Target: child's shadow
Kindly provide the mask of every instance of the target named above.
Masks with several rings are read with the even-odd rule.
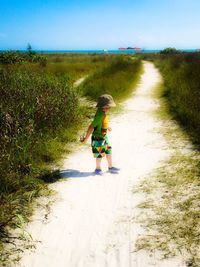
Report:
[[[94,172],[84,172],[77,170],[72,169],[68,169],[66,170],[60,170],[60,174],[62,178],[85,178],[90,176],[94,176]]]

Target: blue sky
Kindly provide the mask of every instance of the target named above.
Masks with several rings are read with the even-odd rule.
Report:
[[[159,49],[170,46],[178,48],[200,48],[200,0],[106,0],[70,0],[0,0],[0,49],[25,49],[29,42],[34,49],[116,49],[122,46],[139,46],[148,49]]]

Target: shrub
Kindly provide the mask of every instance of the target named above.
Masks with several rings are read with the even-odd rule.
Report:
[[[0,108],[0,119],[1,135],[0,140],[1,148],[3,151],[0,156],[4,158],[4,164],[9,159],[10,168],[15,171],[23,170],[27,169],[30,163],[30,158],[37,139],[37,141],[47,133],[54,133],[63,127],[67,127],[73,120],[76,115],[78,107],[78,97],[76,91],[70,87],[69,82],[66,78],[58,79],[58,78],[41,75],[24,71],[0,70],[0,93],[2,97],[2,100]]]
[[[38,62],[42,64],[42,65],[46,65],[47,61],[47,58],[42,55],[40,55],[35,52],[31,50],[31,51],[26,52],[10,51],[1,52],[0,55],[0,64],[13,64],[25,62],[32,62],[36,63]]]
[[[171,47],[167,48],[166,48],[160,51],[160,54],[168,55],[171,54],[176,54],[181,52],[175,48],[169,48]]]

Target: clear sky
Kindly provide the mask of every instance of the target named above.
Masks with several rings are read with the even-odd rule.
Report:
[[[28,42],[32,45],[33,49],[117,49],[118,47],[137,46],[148,49],[158,49],[170,46],[178,48],[200,48],[200,0],[70,0],[0,0],[0,49],[26,49]]]

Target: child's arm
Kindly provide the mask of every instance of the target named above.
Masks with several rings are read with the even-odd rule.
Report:
[[[90,136],[93,132],[94,130],[94,128],[91,124],[88,128],[87,132],[85,137],[81,139],[82,144],[83,143],[86,143]]]

